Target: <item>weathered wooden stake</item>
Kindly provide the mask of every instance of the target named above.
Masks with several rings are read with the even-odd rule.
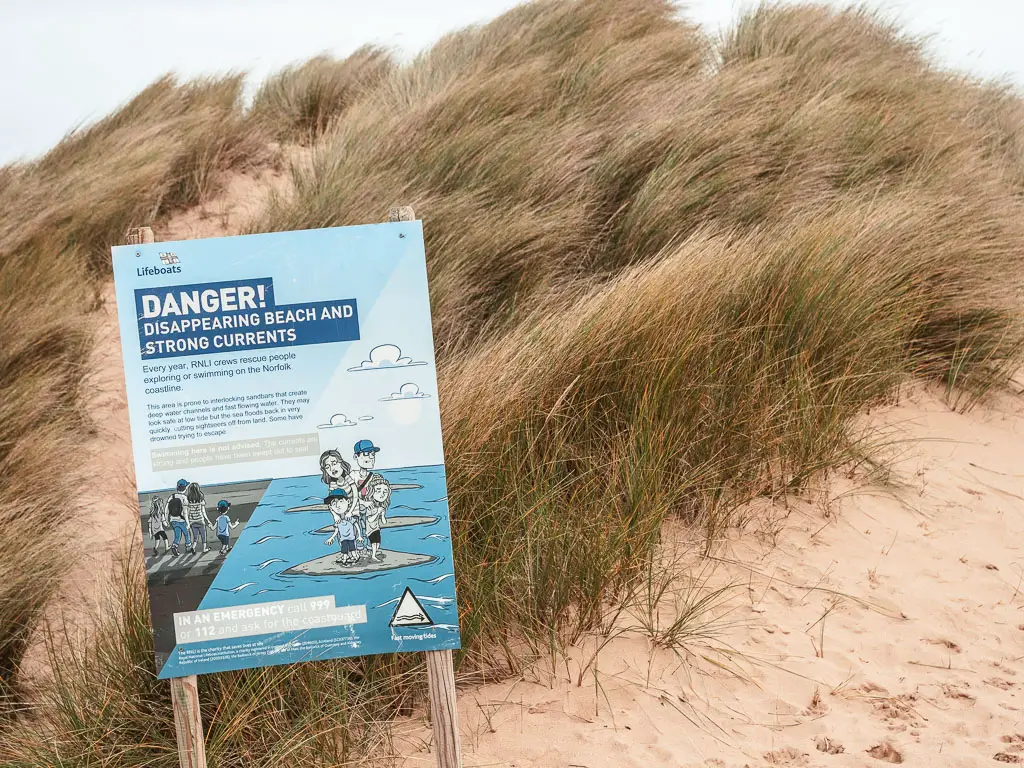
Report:
[[[425,651],[433,735],[438,768],[461,768],[461,755],[458,730],[457,705],[452,650]]]
[[[431,719],[438,768],[461,768],[461,754],[459,736],[453,658],[451,650],[425,651],[426,660]],[[416,220],[413,208],[409,206],[393,206],[388,209],[388,222],[409,221]]]
[[[200,708],[196,675],[170,679],[173,713],[180,764],[181,768],[206,768],[205,740]],[[141,227],[127,230],[126,237],[127,244],[132,245],[156,242],[151,227]]]
[[[206,768],[207,764],[206,758],[204,733],[200,708],[196,675],[170,679],[173,709],[180,768]]]

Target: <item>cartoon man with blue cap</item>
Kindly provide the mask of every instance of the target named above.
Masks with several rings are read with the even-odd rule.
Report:
[[[363,439],[354,444],[354,457],[357,467],[353,474],[356,482],[357,497],[360,522],[363,530],[367,529],[367,520],[366,515],[369,495],[373,485],[371,481],[375,474],[371,471],[375,468],[376,454],[381,449],[376,447],[371,440]],[[368,542],[364,538],[362,549],[366,549]],[[366,554],[364,550],[361,554]]]
[[[363,439],[354,444],[354,458],[357,465],[355,477],[360,498],[366,499],[368,491],[368,484],[375,466],[376,454],[381,449],[376,447],[371,440]]]

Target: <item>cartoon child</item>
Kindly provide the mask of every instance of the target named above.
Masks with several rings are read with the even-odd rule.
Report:
[[[351,466],[342,457],[339,451],[331,449],[322,453],[320,458],[321,478],[331,492],[336,489],[344,489],[349,497],[355,494],[355,487],[351,474]]]
[[[391,496],[391,488],[389,483],[383,476],[374,473],[368,484],[369,489],[367,499],[362,505],[365,512],[364,529],[368,540],[372,548],[371,558],[382,561],[386,557],[380,552],[381,538],[381,528],[387,524],[386,512],[390,504]]]
[[[231,521],[228,515],[231,504],[228,500],[219,500],[217,507],[219,515],[216,520],[216,532],[221,545],[220,554],[225,554],[232,549],[230,535],[230,531],[239,525],[239,521]]]
[[[213,528],[206,513],[205,498],[198,483],[193,482],[188,484],[185,493],[186,500],[185,507],[185,515],[190,527],[192,540],[189,548],[191,553],[195,554],[200,538],[203,544],[203,554],[209,552],[206,536],[206,528]]]
[[[361,538],[356,520],[353,501],[344,489],[333,490],[323,501],[328,506],[335,523],[335,531],[325,543],[329,546],[338,540],[341,556],[335,561],[341,565],[350,565],[356,563],[358,559],[356,552],[356,540]]]
[[[166,531],[167,523],[167,516],[166,503],[164,499],[158,496],[151,497],[151,506],[149,520],[149,532],[154,541],[154,546],[153,553],[154,557],[159,556],[159,547],[160,541],[163,541],[165,555],[169,547],[168,538]]]
[[[174,538],[171,547],[172,556],[176,557],[180,554],[179,549],[179,541],[184,540],[185,546],[190,548],[191,540],[186,519],[184,503],[182,495],[175,493],[167,500],[167,514],[170,525],[174,532]]]

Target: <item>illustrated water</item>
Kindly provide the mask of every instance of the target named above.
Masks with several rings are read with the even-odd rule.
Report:
[[[413,486],[394,491],[387,517],[395,522],[406,516],[419,524],[381,530],[383,550],[430,556],[430,561],[389,570],[348,575],[313,575],[286,573],[290,567],[339,551],[337,545],[325,545],[329,534],[319,531],[333,521],[328,511],[288,512],[293,508],[319,502],[327,492],[319,475],[273,480],[246,525],[233,532],[232,547],[198,608],[227,608],[274,600],[335,596],[336,606],[349,605],[356,599],[366,607],[367,622],[339,631],[338,627],[202,643],[208,659],[211,649],[222,649],[227,660],[235,647],[239,651],[258,640],[266,653],[280,656],[274,663],[287,663],[318,658],[415,650],[418,640],[429,640],[432,647],[459,647],[453,568],[451,556],[444,468],[440,465],[379,471],[390,483]],[[428,614],[430,626],[406,627],[390,624],[405,589],[409,588]],[[169,671],[180,665],[179,647],[168,658]]]

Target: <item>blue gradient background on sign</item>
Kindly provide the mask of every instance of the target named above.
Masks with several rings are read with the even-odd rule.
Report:
[[[184,363],[190,373],[192,360],[220,362],[243,357],[287,355],[290,369],[277,374],[192,380],[184,393],[190,401],[249,393],[306,390],[311,400],[302,421],[234,427],[211,442],[319,433],[322,448],[337,448],[350,461],[354,442],[366,438],[386,449],[377,457],[381,468],[444,464],[429,302],[421,223],[406,222],[116,247],[113,252],[116,293],[126,377],[137,485],[141,491],[174,486],[182,470],[153,471],[149,451],[189,444],[182,442],[151,442],[145,415],[147,402],[173,400],[175,395],[145,395],[147,376],[160,375],[143,369]],[[275,303],[284,305],[356,299],[360,340],[142,361],[135,298],[136,289],[271,278]],[[275,477],[300,477],[319,469],[306,459],[295,458],[188,470],[188,479],[207,484]],[[356,373],[347,371],[365,361],[374,347],[392,343],[419,365]],[[139,277],[138,266],[160,266],[160,252],[176,254],[181,274]],[[415,402],[389,399],[407,383],[414,383],[424,396]],[[344,414],[355,426],[325,428],[336,414]]]

